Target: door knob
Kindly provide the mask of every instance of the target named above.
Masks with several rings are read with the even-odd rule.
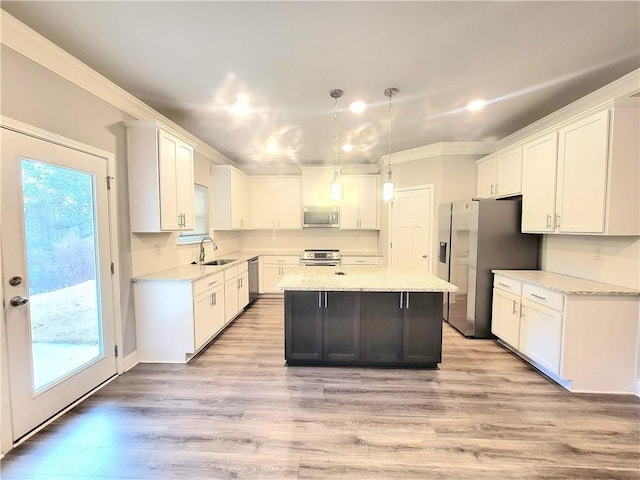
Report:
[[[15,296],[10,299],[10,304],[15,307],[20,306],[25,304],[30,300],[26,297],[20,296]]]

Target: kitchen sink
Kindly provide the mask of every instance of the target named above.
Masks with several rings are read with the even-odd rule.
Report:
[[[202,265],[214,266],[218,266],[227,264],[236,261],[236,259],[216,259],[218,260],[214,260],[207,262],[206,262]]]

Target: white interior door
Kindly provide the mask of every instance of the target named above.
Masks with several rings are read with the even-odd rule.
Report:
[[[7,129],[2,127],[2,228],[3,287],[6,310],[6,326],[12,427],[15,441],[115,374],[114,322],[111,286],[108,203],[106,180],[108,163],[105,159]]]
[[[432,190],[430,186],[403,189],[399,189],[394,192],[394,198],[390,216],[391,228],[391,266],[424,268],[431,273],[432,231]]]

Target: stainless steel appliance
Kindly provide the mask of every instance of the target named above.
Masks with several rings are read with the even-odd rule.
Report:
[[[491,319],[493,275],[491,269],[539,269],[540,235],[524,234],[520,233],[521,215],[521,198],[500,200],[490,199],[474,199],[442,204],[439,208],[439,245],[437,269],[437,276],[457,286],[459,292],[443,295],[443,317],[466,337],[491,338]]]
[[[300,264],[306,266],[337,266],[341,264],[341,257],[339,249],[305,249],[300,256]]]
[[[303,209],[303,217],[302,222],[304,228],[339,228],[339,207],[309,206],[305,206]]]
[[[257,256],[248,260],[248,273],[249,295],[249,305],[253,303],[258,297],[259,289],[259,261]]]

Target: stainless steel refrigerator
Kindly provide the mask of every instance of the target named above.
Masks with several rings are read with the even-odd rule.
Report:
[[[540,235],[520,233],[521,215],[521,201],[519,197],[512,199],[472,199],[442,204],[439,208],[439,245],[437,275],[458,287],[458,292],[444,295],[443,318],[467,337],[482,338],[491,338],[491,319],[493,278],[492,269],[539,269]]]

